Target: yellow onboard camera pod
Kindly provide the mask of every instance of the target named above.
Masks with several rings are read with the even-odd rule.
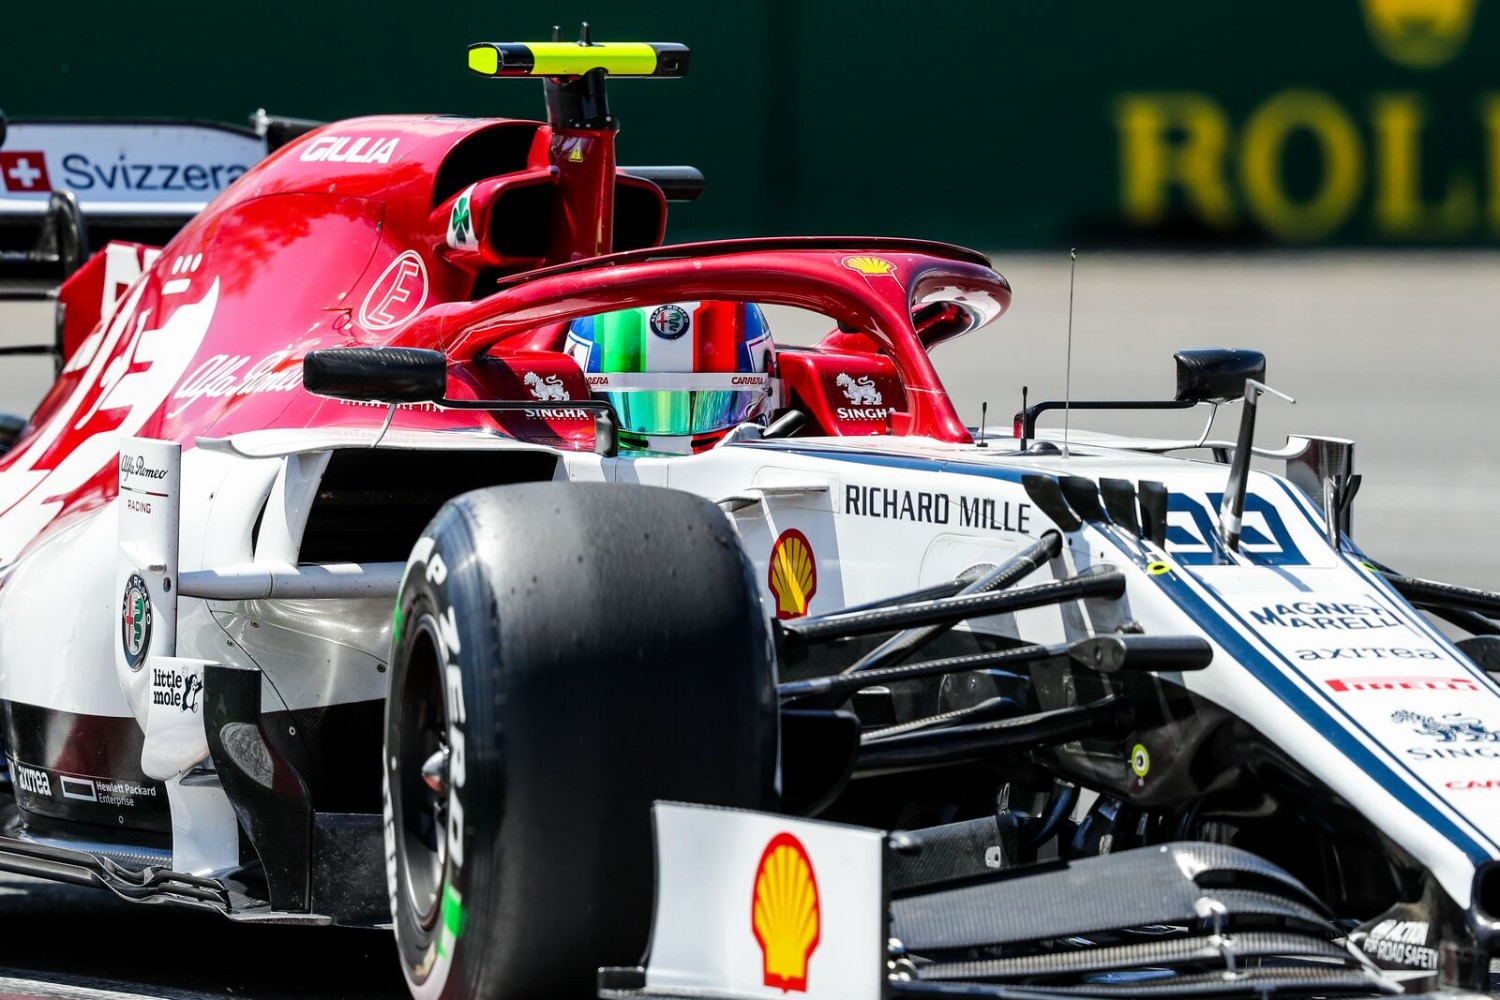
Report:
[[[468,64],[471,71],[489,77],[539,76],[554,77],[577,77],[600,68],[611,76],[656,77],[682,77],[688,69],[689,51],[686,46],[676,43],[623,42],[580,44],[569,42],[553,41],[532,43],[473,43],[468,48]]]

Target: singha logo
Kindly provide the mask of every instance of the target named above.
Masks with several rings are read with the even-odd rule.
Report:
[[[1464,742],[1500,742],[1500,730],[1491,730],[1475,718],[1462,716],[1459,712],[1446,714],[1439,719],[1405,710],[1398,710],[1391,715],[1392,722],[1413,724],[1413,729],[1420,734],[1432,737],[1443,743]]]
[[[883,395],[874,385],[870,376],[862,376],[857,380],[846,373],[840,373],[836,379],[836,383],[843,391],[851,405],[868,405],[877,406],[883,404]]]
[[[1366,24],[1376,48],[1392,61],[1414,68],[1432,68],[1445,64],[1457,55],[1468,40],[1477,0],[1362,0]]]
[[[558,376],[554,375],[543,378],[532,370],[524,376],[523,380],[534,398],[539,401],[566,401],[572,399]]]

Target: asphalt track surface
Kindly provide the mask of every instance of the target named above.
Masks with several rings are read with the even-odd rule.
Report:
[[[1494,432],[1500,418],[1500,254],[1082,255],[1079,259],[1072,317],[1072,398],[1169,398],[1175,387],[1171,353],[1188,347],[1247,347],[1267,352],[1269,384],[1297,399],[1296,406],[1265,398],[1257,443],[1280,445],[1289,431],[1353,438],[1364,483],[1355,505],[1355,537],[1370,554],[1409,574],[1500,589],[1499,455]],[[337,929],[239,926],[219,918],[117,901],[103,893],[0,875],[0,998],[232,997],[256,1000],[402,998],[407,995],[386,933]],[[1026,385],[1032,401],[1063,397],[1067,380],[1069,269],[1066,251],[1048,255],[995,255],[995,264],[1016,288],[1012,311],[986,331],[937,348],[933,359],[966,422],[976,424],[986,401],[992,428],[1007,428]],[[1196,414],[1078,413],[1074,427],[1185,438],[1200,429]],[[28,413],[49,381],[50,360],[0,358],[0,410]],[[0,344],[51,335],[46,307],[0,303]],[[805,342],[827,324],[776,314],[777,335]],[[1239,416],[1233,407],[1221,416],[1213,437],[1232,440]],[[1044,425],[1055,440],[1061,437],[1061,418]]]

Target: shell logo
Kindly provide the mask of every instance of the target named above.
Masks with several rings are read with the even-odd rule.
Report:
[[[886,259],[878,257],[861,255],[844,258],[842,262],[845,267],[866,276],[874,276],[891,274],[895,269],[894,263]]]
[[[803,533],[794,528],[781,533],[773,545],[769,562],[768,585],[777,602],[776,617],[783,620],[805,616],[808,612],[809,604],[817,589],[817,568],[811,544]]]
[[[820,940],[820,907],[817,883],[811,862],[801,842],[790,833],[782,832],[772,838],[763,852],[755,876],[752,900],[752,930],[763,954],[764,985],[786,991],[807,991],[808,963]]]
[[[1366,23],[1376,47],[1388,58],[1400,64],[1416,68],[1431,68],[1445,64],[1460,52],[1469,38],[1477,0],[1362,0]]]

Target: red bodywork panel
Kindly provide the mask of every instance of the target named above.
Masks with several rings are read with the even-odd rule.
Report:
[[[783,372],[823,434],[896,433],[969,440],[926,355],[925,346],[996,316],[1009,305],[1010,287],[974,253],[936,244],[854,238],[741,241],[652,250],[665,225],[665,202],[655,184],[616,174],[611,133],[562,132],[536,122],[391,115],[335,123],[279,150],[245,175],[181,231],[101,326],[85,334],[72,317],[100,316],[108,258],[102,252],[66,286],[68,362],[19,441],[0,464],[0,563],[9,562],[47,527],[108,501],[116,493],[119,438],[150,435],[183,443],[263,428],[379,427],[385,408],[315,397],[302,389],[301,359],[313,349],[394,345],[441,349],[450,357],[450,393],[454,398],[587,399],[582,371],[559,349],[569,319],[594,313],[673,300],[724,298],[794,306],[823,312],[859,334],[837,335],[823,348],[786,353]],[[503,414],[409,406],[395,416],[396,427],[487,427],[558,448],[591,448],[593,420],[586,414]],[[894,409],[889,420],[838,416],[850,386],[857,399]],[[614,212],[606,224],[577,209],[611,183]],[[472,237],[454,236],[455,205],[467,194]],[[597,258],[614,245],[628,251]]]

